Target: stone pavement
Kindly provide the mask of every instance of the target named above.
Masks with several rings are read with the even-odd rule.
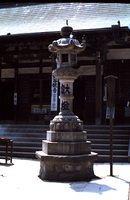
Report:
[[[88,182],[72,182],[64,183],[43,181],[40,179],[38,177],[40,166],[40,162],[36,160],[13,159],[13,165],[4,165],[4,160],[0,160],[0,198],[5,200],[9,199],[14,200],[18,199],[19,200],[28,200],[26,199],[32,200],[49,199],[47,200],[54,199],[61,200],[65,199],[86,200],[86,199],[91,200],[114,200],[118,197],[118,200],[128,200],[129,187],[130,179],[130,174],[129,169],[130,167],[128,163],[122,163],[124,164],[118,163],[114,164],[113,171],[114,177],[109,176],[109,168],[110,170],[109,164],[103,163],[105,164],[97,164],[99,163],[94,164],[94,169],[96,177],[97,176],[101,178],[97,179]]]

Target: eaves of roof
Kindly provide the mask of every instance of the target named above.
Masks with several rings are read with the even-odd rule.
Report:
[[[16,34],[22,34],[46,32],[56,32],[60,31],[61,27],[65,25],[66,20],[69,20],[69,25],[73,27],[74,30],[81,30],[85,29],[86,30],[108,28],[112,26],[110,25],[116,24],[119,19],[122,26],[130,26],[130,4],[112,3],[44,3],[39,4],[33,3],[35,4],[27,4],[22,6],[6,7],[0,9],[0,35],[7,35],[9,32],[11,35]]]

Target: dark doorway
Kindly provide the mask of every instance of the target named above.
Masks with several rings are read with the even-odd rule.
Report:
[[[86,124],[94,124],[95,118],[95,76],[80,76],[74,83],[74,113]]]
[[[117,116],[116,120],[118,124],[122,124],[122,123],[126,124],[130,124],[130,88],[129,90],[130,82],[130,66],[129,68],[130,63],[125,62],[123,63],[122,64],[120,68],[120,73],[118,77],[118,88],[116,88],[120,91],[117,93],[116,91],[116,102],[117,112]]]
[[[51,96],[51,78],[50,74],[43,75],[40,78],[36,77],[32,80],[30,80],[30,86],[31,84],[30,93],[30,97],[31,115],[31,120],[34,121],[41,121],[47,123],[49,123],[50,119],[51,111],[50,113]]]
[[[14,81],[10,80],[3,80],[2,82],[1,80],[0,87],[0,120],[3,121],[10,120],[14,120],[14,104],[13,100],[14,90]]]

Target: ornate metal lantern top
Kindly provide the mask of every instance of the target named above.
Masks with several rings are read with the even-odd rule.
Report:
[[[71,51],[71,53],[78,53],[84,50],[86,46],[86,43],[84,39],[81,44],[80,44],[78,40],[73,38],[72,31],[73,33],[73,28],[69,26],[65,26],[61,28],[61,34],[62,38],[53,41],[52,44],[49,45],[48,48],[50,52],[57,53],[65,51]]]

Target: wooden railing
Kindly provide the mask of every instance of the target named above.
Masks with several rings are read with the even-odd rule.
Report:
[[[0,145],[5,146],[5,161],[7,165],[7,163],[9,159],[11,164],[12,163],[12,159],[13,145],[13,140],[12,140],[8,138],[0,137]]]

